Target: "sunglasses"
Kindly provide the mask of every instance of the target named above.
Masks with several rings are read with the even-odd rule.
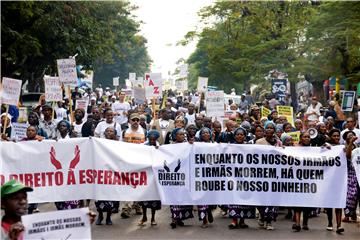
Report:
[[[140,120],[136,118],[134,119],[130,119],[134,122],[139,122]]]

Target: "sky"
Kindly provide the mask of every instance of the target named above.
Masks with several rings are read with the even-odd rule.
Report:
[[[168,76],[168,70],[172,73],[175,71],[177,61],[181,58],[187,59],[196,47],[196,40],[185,46],[176,46],[176,43],[182,39],[188,31],[192,31],[200,27],[197,12],[203,7],[210,5],[215,1],[212,0],[130,0],[131,3],[139,7],[133,14],[137,17],[137,20],[144,22],[141,26],[141,33],[148,41],[147,46],[149,55],[153,61],[151,69],[152,72],[161,72],[164,79]]]

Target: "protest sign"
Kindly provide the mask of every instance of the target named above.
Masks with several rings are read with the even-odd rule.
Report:
[[[356,92],[354,91],[344,91],[343,94],[341,107],[342,111],[352,111],[353,109],[354,101],[356,96]]]
[[[179,71],[180,69],[179,74],[180,78],[186,78],[188,73],[188,64],[184,64],[180,66]]]
[[[145,102],[145,89],[140,87],[135,86],[133,89],[134,91],[134,95],[135,103],[138,104],[144,104]]]
[[[298,144],[300,140],[300,131],[294,131],[296,132],[291,132],[285,133],[288,135],[292,137],[294,144]]]
[[[29,110],[28,112],[29,109],[26,107],[19,107],[19,112],[18,123],[26,123],[28,120],[28,114]]]
[[[11,135],[12,137],[13,138],[18,141],[26,137],[26,131],[29,124],[25,123],[12,123]]]
[[[136,82],[136,73],[129,73],[129,80],[133,83],[135,80]]]
[[[90,209],[86,208],[77,209],[58,211],[54,211],[50,212],[26,215],[21,217],[21,221],[25,228],[24,235],[24,239],[91,239],[91,233],[90,220],[88,214]]]
[[[352,151],[352,163],[354,167],[358,181],[359,187],[360,185],[360,180],[359,182],[360,176],[360,148],[357,148]]]
[[[44,77],[45,87],[45,100],[48,101],[62,101],[62,92],[61,85],[59,77]]]
[[[5,104],[18,106],[18,101],[20,96],[22,81],[17,79],[8,78],[4,77],[2,81],[1,104]]]
[[[163,96],[162,95],[162,77],[161,73],[147,73],[145,76],[145,80],[144,82],[146,94],[146,98],[159,97]]]
[[[293,109],[291,106],[277,106],[276,109],[277,107],[278,116],[285,116],[287,120],[287,122],[288,122],[294,126]]]
[[[188,89],[188,81],[186,80],[176,80],[175,82],[175,86],[178,91],[184,91]]]
[[[143,87],[144,87],[144,78],[142,77],[137,77],[137,79],[134,84],[134,86]]]
[[[67,59],[58,59],[57,62],[58,72],[60,80],[64,85],[73,85],[73,86],[77,85],[77,77],[76,64],[75,59],[71,58]]]
[[[114,79],[113,77],[113,86],[116,86],[114,87],[119,86],[119,77],[115,77]]]
[[[261,108],[261,116],[262,118],[265,117],[267,118],[271,113],[271,110],[263,106]]]
[[[68,201],[86,199],[121,201],[159,200],[152,170],[152,159],[149,146],[95,138],[74,138],[72,139],[54,141],[50,140],[17,142],[0,142],[2,158],[8,161],[3,161],[0,179],[1,184],[12,179],[16,179],[34,188],[33,192],[28,193],[29,202],[41,203],[45,202]]]
[[[211,92],[206,92],[206,112],[208,117],[220,117],[224,116],[224,92],[222,91],[209,91]]]
[[[276,99],[281,100],[286,96],[287,86],[287,79],[272,79],[271,84],[272,82],[272,93],[275,95]]]
[[[249,145],[219,144],[214,148],[214,144],[202,143],[195,143],[190,146],[186,144],[172,144],[154,151],[154,161],[153,168],[162,204],[181,205],[206,205],[231,204],[277,206],[344,208],[346,201],[347,179],[343,177],[346,173],[347,167],[343,146],[333,146],[330,150],[326,149],[310,147],[289,147],[284,149],[265,145]]]
[[[125,79],[125,85],[127,89],[131,89],[132,85],[132,83],[129,79]]]
[[[86,112],[88,104],[88,100],[82,99],[78,99],[76,100],[75,109],[82,109],[86,111],[84,112]]]
[[[198,77],[197,91],[200,92],[206,92],[207,90],[208,82],[208,78],[204,77]]]

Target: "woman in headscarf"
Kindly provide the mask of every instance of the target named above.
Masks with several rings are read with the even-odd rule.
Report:
[[[189,205],[170,205],[170,209],[171,213],[172,221],[170,225],[172,229],[176,228],[177,224],[179,226],[184,226],[184,224],[183,220],[194,217],[193,214],[193,206]],[[174,144],[186,142],[185,131],[183,128],[175,128],[172,132],[173,145]]]
[[[184,117],[179,115],[179,116],[176,117],[174,121],[175,128],[184,128],[186,124],[186,121]],[[173,142],[171,131],[169,131],[166,135],[165,139],[164,144],[169,144]]]
[[[202,205],[198,205],[198,211],[199,221],[202,221],[202,225],[201,226],[202,228],[206,228],[208,227],[208,223],[212,223],[214,219],[213,220],[212,209],[216,209],[216,206]],[[199,142],[213,143],[212,142],[212,132],[209,128],[205,127],[204,127],[200,129],[199,134]]]
[[[193,124],[191,124],[187,126],[186,129],[187,135],[186,135],[188,143],[189,142],[194,142],[196,138],[196,136],[195,138],[197,130],[195,125]]]
[[[230,205],[228,206],[229,210],[229,217],[233,219],[232,220],[231,224],[229,225],[229,229],[244,228],[248,228],[249,226],[245,223],[245,219],[248,218],[255,218],[255,207],[243,205]],[[247,132],[244,128],[240,127],[234,130],[234,138],[232,143],[235,144],[246,144],[246,140]]]
[[[95,205],[97,210],[99,214],[97,219],[96,221],[96,225],[102,225],[102,222],[104,218],[103,214],[104,214],[105,211],[107,213],[106,220],[106,225],[112,225],[112,223],[111,216],[114,211],[118,211],[119,205],[119,201],[110,201],[103,200],[99,201],[95,201]],[[118,141],[116,130],[112,126],[106,128],[104,133],[105,139],[113,140]]]
[[[70,132],[71,126],[69,122],[65,120],[61,120],[57,125],[56,132],[56,140],[65,139],[70,139]]]
[[[355,132],[349,130],[343,134],[343,138],[345,142],[345,146],[347,162],[347,170],[348,174],[347,189],[346,208],[344,210],[345,216],[343,220],[345,222],[350,222],[350,218],[356,222],[356,212],[357,204],[360,200],[359,195],[360,188],[358,183],[359,179],[357,179],[355,169],[352,163],[352,151],[358,148],[360,146],[356,142],[357,138]]]
[[[294,144],[293,140],[291,136],[285,133],[284,132],[281,136],[280,140],[281,140],[283,146],[294,146]]]
[[[321,122],[318,122],[316,125],[317,134],[315,138],[311,139],[311,146],[315,146],[319,147],[323,146],[326,142],[326,140],[329,140],[327,136],[327,131],[325,123]]]
[[[303,212],[303,227],[302,225],[303,230],[309,230],[308,226],[308,222],[310,211],[314,208],[300,207],[294,207],[294,214],[295,222],[292,227],[293,230],[297,231],[297,232],[301,230],[300,219],[301,221],[301,212]],[[305,147],[309,147],[310,145],[310,135],[308,131],[306,132],[302,132],[300,135],[300,140],[298,146]]]
[[[340,137],[341,133],[339,129],[331,129],[329,133],[329,139],[328,143],[332,145],[333,146],[339,145],[340,143]],[[344,229],[341,225],[342,209],[336,208],[335,211],[337,227],[336,233],[340,233],[344,232]],[[331,208],[325,208],[325,210],[327,214],[328,222],[328,226],[325,228],[329,231],[332,231],[333,229],[333,225],[332,221],[333,217],[333,209]]]
[[[153,226],[157,225],[156,221],[155,220],[155,215],[156,211],[161,209],[161,201],[156,200],[154,201],[143,201],[139,202],[139,203],[142,208],[142,212],[143,216],[141,220],[139,221],[138,225],[140,226],[144,226],[147,221],[147,208],[151,208],[151,226]],[[158,147],[160,146],[158,141],[156,140],[160,137],[160,133],[156,130],[151,130],[147,133],[147,137],[148,141],[144,143],[146,144],[145,145]]]
[[[258,222],[261,227],[263,227],[268,230],[273,230],[274,228],[271,223],[271,222],[276,220],[277,215],[278,211],[278,208],[273,206],[259,206],[258,208],[260,215],[259,222]],[[275,124],[271,121],[267,121],[264,125],[265,132],[265,136],[257,141],[256,144],[263,145],[282,146],[281,142],[277,137],[275,134]]]

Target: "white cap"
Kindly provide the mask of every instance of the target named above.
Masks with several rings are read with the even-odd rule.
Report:
[[[95,100],[96,102],[96,98],[97,97],[93,96],[89,99],[91,100]]]

